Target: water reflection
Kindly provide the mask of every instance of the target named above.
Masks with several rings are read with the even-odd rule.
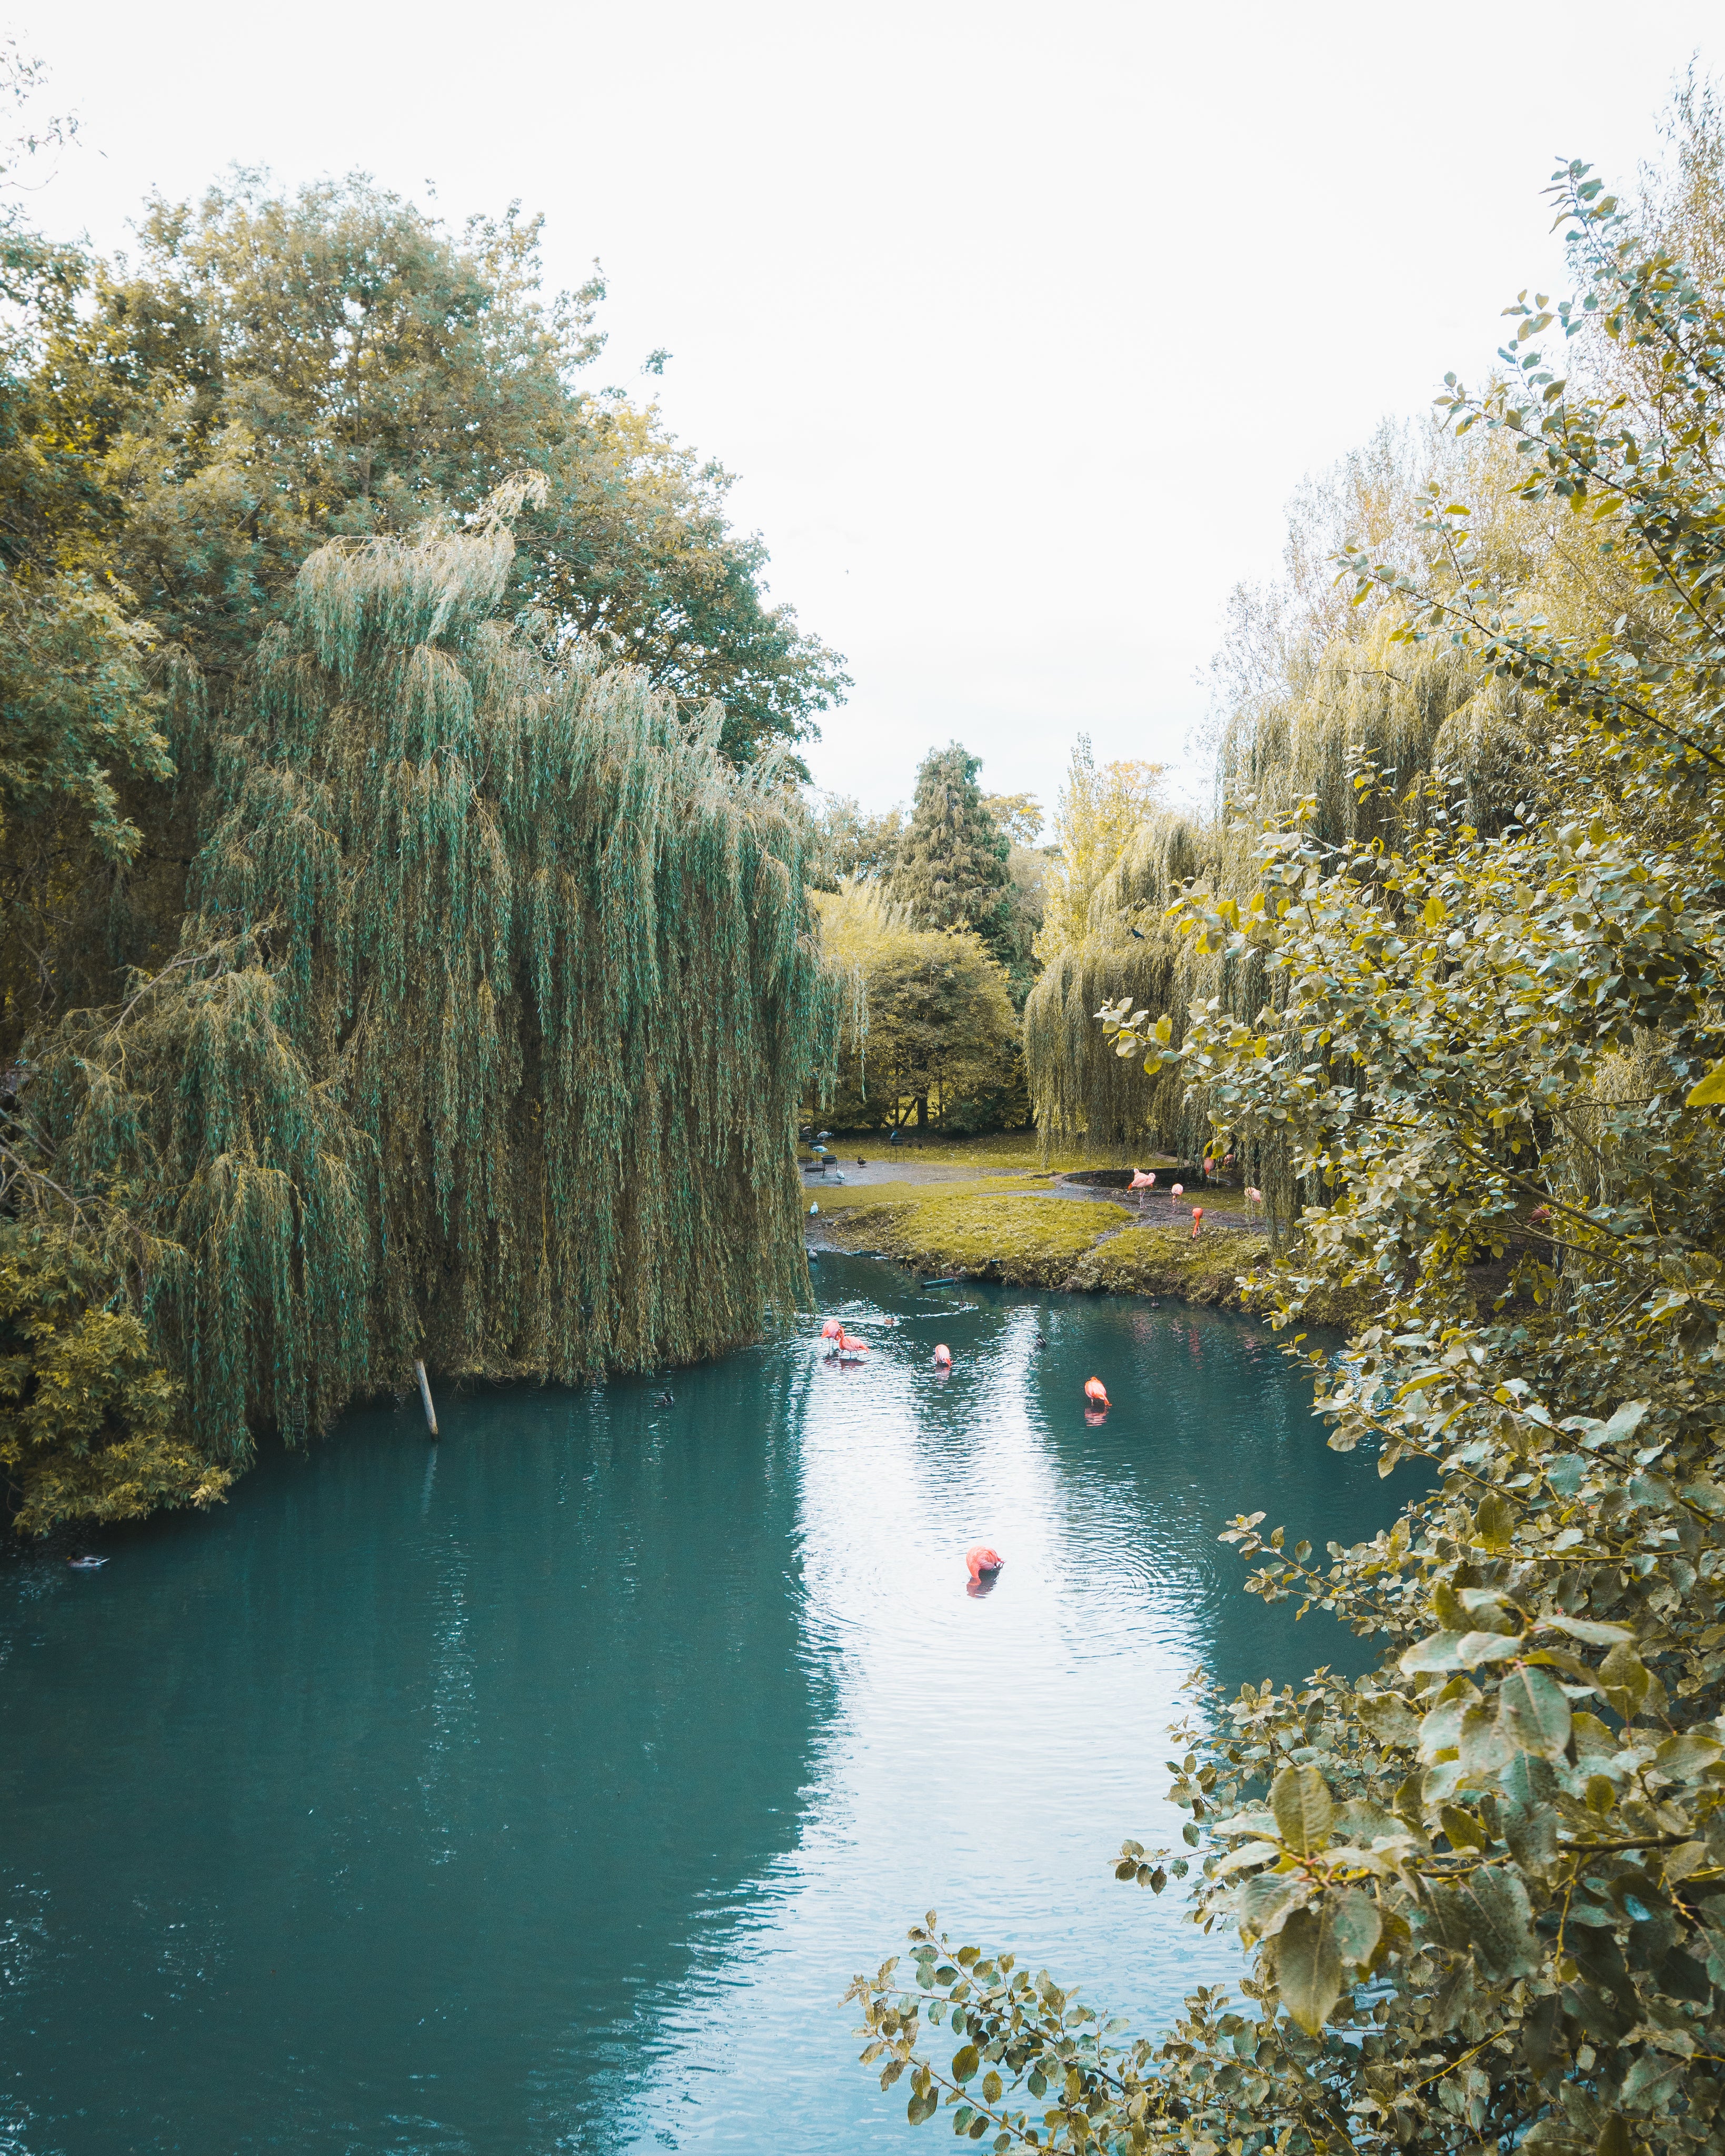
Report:
[[[871,1351],[862,1364],[826,1362],[801,1324],[782,1342],[660,1383],[453,1399],[430,1452],[408,1413],[356,1415],[331,1447],[269,1464],[213,1522],[169,1522],[110,1540],[108,1568],[80,1579],[28,1557],[0,1567],[8,2086],[0,2138],[28,2156],[187,2148],[305,2152],[773,2148],[780,2156],[909,2148],[901,2111],[857,2070],[837,1994],[931,1904],[965,1933],[1009,1941],[1147,2018],[1230,1965],[1227,1945],[1178,1924],[1178,1907],[1115,1886],[1106,1860],[1123,1835],[1177,1840],[1180,1820],[1161,1804],[1166,1727],[1185,1672],[1291,1676],[1353,1646],[1246,1599],[1216,1532],[1229,1513],[1263,1505],[1300,1533],[1364,1532],[1389,1503],[1370,1470],[1325,1452],[1298,1381],[1252,1326],[1181,1309],[960,1291],[928,1299],[891,1267],[828,1256],[821,1291]],[[1005,1556],[1004,1571],[973,1582],[965,1553],[980,1542]],[[1099,1373],[1115,1404],[1089,1422],[1081,1387]]]
[[[678,2049],[653,2079],[651,2144],[692,2149],[901,2150],[911,2146],[901,2112],[855,2065],[845,2018],[829,2007],[854,1969],[897,1948],[907,1919],[933,1904],[963,1937],[1010,1943],[1153,2024],[1199,1982],[1224,1979],[1235,1966],[1230,1945],[1182,1923],[1180,1905],[1118,1887],[1106,1861],[1126,1834],[1178,1845],[1181,1816],[1163,1804],[1167,1727],[1184,1675],[1201,1664],[1226,1679],[1301,1674],[1316,1659],[1357,1660],[1346,1635],[1290,1636],[1291,1627],[1240,1593],[1238,1562],[1214,1538],[1229,1514],[1263,1503],[1335,1535],[1365,1530],[1386,1502],[1374,1477],[1325,1450],[1302,1387],[1256,1327],[1202,1314],[972,1292],[918,1301],[893,1273],[825,1259],[824,1296],[857,1328],[878,1298],[904,1316],[902,1350],[875,1356],[860,1392],[811,1364],[803,1382],[802,1530],[808,1649],[838,1671],[838,1707],[796,1858],[763,1876],[746,1927],[663,2007]],[[992,1595],[973,1594],[961,1553],[981,1538],[1008,1558]],[[1085,1415],[1083,1380],[1101,1367],[1115,1406],[1103,1424]],[[922,1342],[937,1334],[954,1352],[949,1378],[930,1370]]]

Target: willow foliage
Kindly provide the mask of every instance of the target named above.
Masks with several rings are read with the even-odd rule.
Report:
[[[1119,1060],[1095,1021],[1099,1009],[1127,999],[1153,1022],[1166,1015],[1178,1044],[1193,1008],[1215,1001],[1227,1012],[1253,1013],[1270,990],[1261,966],[1250,954],[1212,953],[1173,933],[1165,917],[1189,884],[1245,904],[1262,880],[1251,834],[1261,822],[1307,803],[1312,829],[1324,842],[1368,841],[1398,824],[1397,785],[1363,796],[1352,783],[1358,760],[1367,760],[1401,788],[1436,767],[1454,773],[1479,824],[1498,828],[1538,779],[1536,758],[1516,693],[1484,675],[1471,654],[1450,649],[1409,650],[1394,643],[1394,616],[1382,611],[1356,638],[1329,641],[1296,690],[1236,713],[1221,740],[1218,777],[1222,813],[1212,822],[1157,808],[1146,818],[1091,896],[1085,934],[1054,956],[1026,1004],[1024,1035],[1033,1101],[1045,1143],[1086,1134],[1095,1147],[1165,1150],[1194,1159],[1210,1135],[1206,1107],[1184,1081],[1148,1086]],[[1284,1218],[1296,1202],[1289,1163],[1279,1149],[1253,1143],[1245,1164]]]
[[[1178,902],[1189,979],[1260,966],[1271,988],[1251,1010],[1190,998],[1183,1027],[1118,1006],[1106,1015],[1115,1047],[1199,1092],[1216,1142],[1284,1146],[1312,1199],[1279,1273],[1281,1322],[1298,1318],[1316,1284],[1367,1290],[1373,1313],[1342,1357],[1312,1355],[1334,1448],[1422,1462],[1429,1486],[1372,1542],[1321,1553],[1242,1516],[1224,1537],[1255,1561],[1254,1592],[1335,1612],[1380,1650],[1369,1676],[1199,1692],[1173,1769],[1184,1846],[1166,1857],[1127,1842],[1116,1875],[1154,1889],[1194,1872],[1194,1919],[1235,1929],[1249,1955],[1240,1998],[1200,1991],[1165,2038],[1129,2044],[1049,1977],[916,1926],[911,1969],[858,1979],[871,2062],[907,2081],[913,2122],[946,2107],[956,2129],[993,2147],[1189,2156],[1718,2156],[1725,2135],[1725,304],[1659,238],[1628,224],[1581,166],[1556,176],[1579,299],[1522,298],[1502,374],[1477,396],[1450,382],[1440,408],[1516,458],[1520,500],[1557,526],[1569,559],[1603,563],[1607,618],[1548,607],[1538,579],[1507,588],[1469,511],[1446,489],[1429,498],[1425,573],[1353,552],[1356,588],[1394,606],[1382,656],[1409,692],[1328,787],[1328,752],[1277,752],[1294,796],[1250,834],[1250,897],[1194,885]],[[1445,729],[1471,732],[1475,805],[1521,779],[1516,723],[1538,721],[1548,780],[1497,829],[1437,767]],[[1572,337],[1620,351],[1626,364],[1574,378],[1561,371]]]
[[[44,1047],[28,1093],[40,1152],[67,1188],[121,1190],[176,1261],[140,1265],[127,1290],[185,1388],[190,1427],[204,1458],[242,1463],[259,1416],[293,1435],[323,1426],[356,1392],[406,1383],[417,1355],[443,1371],[560,1378],[711,1355],[752,1335],[768,1304],[806,1292],[793,1145],[798,1099],[836,1043],[839,990],[819,959],[804,894],[808,829],[770,761],[740,774],[718,754],[716,708],[688,717],[643,677],[497,614],[512,562],[508,501],[477,531],[332,545],[314,554],[247,678],[235,728],[214,746],[213,813],[190,877],[193,901],[179,955],[113,1011],[73,1014]]]

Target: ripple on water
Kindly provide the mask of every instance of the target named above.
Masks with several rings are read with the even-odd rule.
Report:
[[[817,1289],[870,1349],[860,1368],[828,1363],[801,1319],[762,1347],[675,1378],[570,1393],[517,1388],[440,1400],[444,1442],[428,1450],[411,1412],[364,1411],[310,1454],[269,1460],[219,1514],[110,1537],[105,1570],[76,1577],[23,1557],[0,1569],[1,1796],[11,1826],[0,1918],[10,2042],[0,2144],[25,2156],[198,2148],[304,2152],[686,2149],[862,2152],[909,2148],[902,2109],[858,2068],[839,1993],[930,1905],[964,1936],[1018,1948],[1153,2025],[1197,1982],[1228,1977],[1231,1948],[1181,1924],[1179,1903],[1117,1887],[1107,1860],[1123,1836],[1178,1842],[1163,1761],[1182,1678],[1200,1663],[1232,1683],[1356,1651],[1246,1598],[1217,1531],[1233,1512],[1264,1507],[1301,1533],[1367,1532],[1391,1505],[1369,1467],[1327,1453],[1302,1378],[1250,1322],[1181,1308],[973,1289],[925,1296],[893,1266],[829,1254]],[[963,1551],[983,1540],[1008,1560],[991,1592],[969,1594]],[[1117,1404],[1088,1421],[1081,1387],[1097,1373]]]

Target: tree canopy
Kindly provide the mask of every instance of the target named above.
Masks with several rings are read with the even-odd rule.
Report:
[[[1054,825],[1056,849],[1048,880],[1044,921],[1036,942],[1036,956],[1044,964],[1087,933],[1091,896],[1156,804],[1162,782],[1163,767],[1137,759],[1117,760],[1098,767],[1089,735],[1080,733],[1071,753],[1067,776],[1058,800]]]
[[[294,1440],[323,1429],[355,1394],[398,1386],[417,1356],[439,1368],[560,1376],[696,1357],[742,1338],[805,1281],[792,1167],[798,1103],[835,1045],[839,1008],[806,903],[812,833],[795,803],[793,746],[843,685],[837,661],[766,601],[761,547],[726,527],[725,480],[620,397],[582,392],[599,286],[553,301],[539,294],[536,227],[513,214],[455,235],[362,179],[280,194],[244,173],[193,208],[152,203],[136,264],[98,264],[3,220],[0,341],[0,1469],[21,1528],[219,1497],[267,1424]],[[659,1163],[674,1152],[687,1178],[675,1208],[660,1204]]]
[[[806,737],[847,685],[839,660],[765,598],[762,542],[731,532],[723,513],[729,476],[670,437],[652,410],[577,385],[603,344],[594,326],[602,281],[554,298],[541,292],[538,218],[470,219],[459,234],[360,175],[275,193],[264,173],[240,172],[194,204],[152,200],[141,224],[137,261],[92,265],[90,307],[56,322],[45,346],[39,435],[77,456],[90,474],[89,499],[55,535],[63,560],[120,579],[154,625],[219,685],[235,675],[311,550],[331,536],[407,533],[429,516],[470,514],[511,473],[531,469],[547,483],[521,522],[510,603],[541,608],[564,634],[585,635],[610,660],[643,666],[654,685],[726,707],[721,747],[736,762]]]
[[[991,944],[1004,934],[1009,905],[1007,863],[1009,841],[984,806],[976,778],[982,762],[954,742],[943,751],[931,751],[918,767],[909,823],[896,848],[889,883],[893,899],[909,906],[918,926],[938,929],[966,928]]]
[[[1165,2040],[1122,2045],[1062,1984],[917,1925],[910,1971],[858,1979],[872,2062],[908,2081],[913,2122],[947,2103],[956,2131],[1009,2148],[1281,2153],[1511,2149],[1599,2156],[1718,2148],[1725,2013],[1725,1489],[1720,1482],[1725,850],[1725,307],[1654,219],[1630,218],[1579,164],[1556,175],[1577,298],[1521,297],[1499,376],[1476,394],[1450,381],[1440,411],[1512,483],[1476,516],[1452,485],[1427,493],[1414,562],[1362,540],[1348,551],[1348,583],[1429,745],[1409,761],[1343,737],[1336,793],[1305,784],[1248,814],[1170,892],[1175,1008],[1111,1001],[1103,1029],[1122,1069],[1147,1065],[1202,1116],[1211,1143],[1287,1163],[1280,1317],[1294,1323],[1317,1284],[1352,1286],[1372,1306],[1345,1356],[1313,1356],[1335,1447],[1422,1463],[1434,1486],[1370,1543],[1318,1553],[1244,1516],[1229,1530],[1266,1598],[1333,1609],[1383,1650],[1371,1676],[1196,1696],[1173,1767],[1185,1845],[1173,1855],[1125,1845],[1117,1873],[1158,1892],[1196,1866],[1196,1918],[1235,1926],[1250,1953],[1242,2000],[1201,1991]],[[1538,757],[1486,753],[1497,725],[1540,742]],[[1717,216],[1721,134],[1705,110],[1697,152],[1711,154]],[[1557,543],[1507,547],[1521,510]]]
[[[832,1116],[843,1128],[897,1127],[907,1122],[958,1132],[990,1127],[1011,1116],[1016,1085],[1017,1027],[1004,972],[975,936],[964,930],[934,931],[913,927],[909,908],[886,898],[877,884],[854,880],[816,897],[824,953],[853,983],[853,1014],[841,1042]]]

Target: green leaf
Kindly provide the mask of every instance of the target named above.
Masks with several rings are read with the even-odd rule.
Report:
[[[1541,1667],[1523,1666],[1506,1674],[1499,1691],[1499,1724],[1507,1740],[1517,1749],[1551,1760],[1563,1758],[1571,1734],[1572,1713],[1568,1700],[1555,1681]]]
[[[1514,1509],[1500,1493],[1492,1490],[1481,1501],[1476,1513],[1476,1527],[1480,1539],[1486,1547],[1496,1549],[1509,1547],[1517,1520]]]
[[[1501,1866],[1486,1866],[1454,1883],[1432,1884],[1427,1890],[1443,1943],[1460,1949],[1471,1946],[1486,1974],[1501,1979],[1532,1974],[1539,1965],[1540,1953],[1527,1892],[1517,1873]]]
[[[1386,1746],[1410,1747],[1417,1740],[1419,1720],[1404,1698],[1393,1691],[1359,1696],[1356,1710],[1362,1722]]]
[[[1399,1666],[1406,1673],[1410,1674],[1457,1669],[1462,1666],[1459,1649],[1463,1635],[1460,1631],[1445,1630],[1428,1636],[1404,1650],[1399,1658]]]
[[[1599,1676],[1609,1704],[1626,1721],[1633,1720],[1646,1697],[1651,1685],[1649,1673],[1633,1648],[1621,1642],[1612,1648],[1601,1666]]]
[[[952,2078],[962,2084],[974,2076],[978,2070],[980,2061],[978,2049],[974,2044],[966,2044],[954,2054],[951,2069]]]
[[[1284,1842],[1298,1854],[1305,1855],[1322,1848],[1328,1843],[1333,1816],[1333,1804],[1328,1788],[1315,1765],[1285,1765],[1274,1778],[1270,1799]]]
[[[1525,1869],[1538,1873],[1548,1871],[1557,1857],[1557,1778],[1552,1765],[1541,1757],[1523,1751],[1517,1753],[1500,1776],[1502,1831],[1512,1858]]]
[[[1621,2099],[1625,2106],[1634,2109],[1651,2111],[1661,2108],[1676,2094],[1684,2071],[1682,2061],[1644,2053],[1630,2067],[1622,2083]]]
[[[1274,1937],[1280,1930],[1297,1899],[1304,1892],[1304,1881],[1293,1873],[1262,1873],[1243,1884],[1232,1906],[1243,1937],[1249,1940]]]
[[[1328,1925],[1343,1963],[1363,1968],[1373,1954],[1383,1931],[1379,1910],[1371,1897],[1355,1886],[1326,1893],[1319,1907],[1320,1918]]]
[[[1521,1635],[1508,1635],[1497,1630],[1475,1630],[1462,1635],[1457,1645],[1456,1652],[1461,1667],[1476,1668],[1489,1661],[1510,1658],[1520,1650]]]
[[[1696,1107],[1725,1104],[1725,1063],[1722,1063],[1690,1090],[1685,1099],[1685,1106]]]
[[[1278,1861],[1282,1853],[1278,1845],[1263,1841],[1251,1841],[1240,1845],[1218,1861],[1210,1875],[1213,1878],[1220,1879],[1237,1871]]]
[[[1574,1619],[1560,1614],[1546,1614],[1538,1620],[1540,1625],[1557,1630],[1586,1644],[1607,1645],[1633,1640],[1634,1635],[1630,1630],[1620,1625]]]
[[[1272,1943],[1271,1955],[1275,1981],[1288,2012],[1299,2026],[1312,2036],[1318,2034],[1341,1994],[1344,1982],[1342,1959],[1332,1930],[1308,1907],[1291,1913]]]
[[[1440,1807],[1439,1819],[1441,1828],[1454,1848],[1459,1851],[1482,1849],[1488,1845],[1489,1837],[1481,1820],[1461,1807],[1446,1804]]]
[[[1705,1732],[1691,1732],[1671,1737],[1660,1744],[1654,1758],[1658,1771],[1675,1780],[1689,1781],[1697,1779],[1725,1754],[1725,1746]]]

